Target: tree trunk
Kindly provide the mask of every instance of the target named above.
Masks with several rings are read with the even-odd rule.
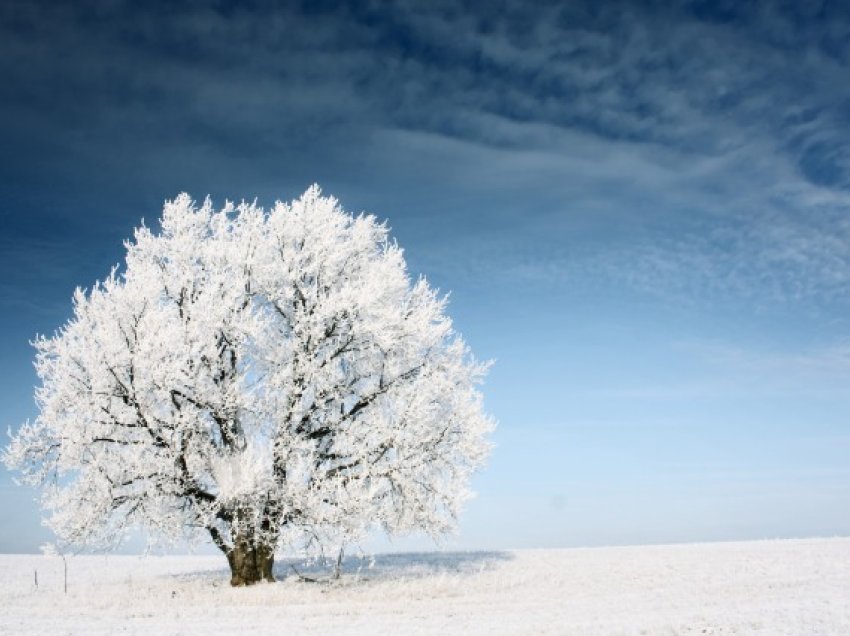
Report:
[[[266,546],[256,545],[249,542],[239,541],[227,554],[232,576],[231,581],[231,586],[242,586],[251,585],[263,581],[274,582],[273,570],[274,556],[274,550]]]

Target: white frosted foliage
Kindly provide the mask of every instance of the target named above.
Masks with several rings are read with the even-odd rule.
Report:
[[[49,524],[63,544],[114,545],[135,524],[166,538],[210,536],[226,553],[245,536],[255,543],[278,547],[355,540],[375,526],[394,534],[420,529],[435,535],[449,531],[465,498],[471,472],[486,459],[493,422],[483,411],[478,387],[487,368],[474,360],[445,313],[446,302],[423,280],[410,280],[401,249],[389,240],[387,228],[370,215],[351,216],[314,186],[292,204],[278,202],[268,211],[248,202],[215,210],[209,200],[198,206],[185,193],[165,205],[159,233],[142,226],[127,245],[126,264],[89,290],[75,292],[73,317],[53,337],[36,339],[39,417],[21,427],[4,454],[6,464],[20,471],[25,481],[42,485]]]

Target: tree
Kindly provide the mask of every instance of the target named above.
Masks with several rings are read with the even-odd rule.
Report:
[[[483,412],[478,386],[487,368],[474,360],[445,313],[446,301],[422,279],[410,280],[401,249],[388,239],[388,228],[370,215],[350,216],[315,186],[291,204],[277,202],[269,212],[249,202],[215,211],[208,199],[199,207],[185,193],[165,204],[158,235],[142,224],[126,247],[126,264],[87,292],[76,289],[72,318],[52,337],[36,338],[39,417],[21,427],[4,453],[5,464],[22,472],[24,481],[41,486],[49,524],[63,543],[100,547],[114,547],[132,526],[140,526],[163,539],[209,537],[227,557],[235,586],[271,579],[275,550],[300,545],[309,548],[355,540],[376,526],[392,534],[420,529],[437,536],[449,530],[467,493],[468,476],[487,457],[492,419]]]

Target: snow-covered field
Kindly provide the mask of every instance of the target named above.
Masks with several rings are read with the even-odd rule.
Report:
[[[182,634],[237,633],[324,634],[352,633],[433,634],[850,634],[850,538],[665,546],[377,556],[373,564],[350,558],[342,579],[333,583],[300,582],[287,562],[277,564],[278,583],[238,589],[230,588],[223,558],[202,556],[161,557],[79,556],[68,559],[68,594],[63,593],[62,560],[58,556],[0,555],[0,634],[102,634],[111,633]]]

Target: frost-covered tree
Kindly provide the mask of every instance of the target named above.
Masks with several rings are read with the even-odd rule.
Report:
[[[210,537],[228,558],[234,586],[270,579],[276,549],[353,541],[376,526],[394,534],[420,529],[437,536],[450,528],[467,493],[468,475],[486,458],[493,421],[484,413],[478,389],[486,367],[474,360],[444,312],[446,302],[423,279],[411,280],[400,248],[388,239],[388,228],[370,215],[351,216],[314,186],[292,204],[278,203],[268,212],[249,202],[214,210],[209,200],[199,207],[185,193],[165,205],[159,234],[142,225],[127,245],[126,265],[88,291],[75,291],[73,317],[53,337],[36,339],[39,417],[21,427],[4,453],[7,465],[22,472],[24,481],[41,486],[49,525],[66,544],[114,547],[132,526],[167,539]]]

